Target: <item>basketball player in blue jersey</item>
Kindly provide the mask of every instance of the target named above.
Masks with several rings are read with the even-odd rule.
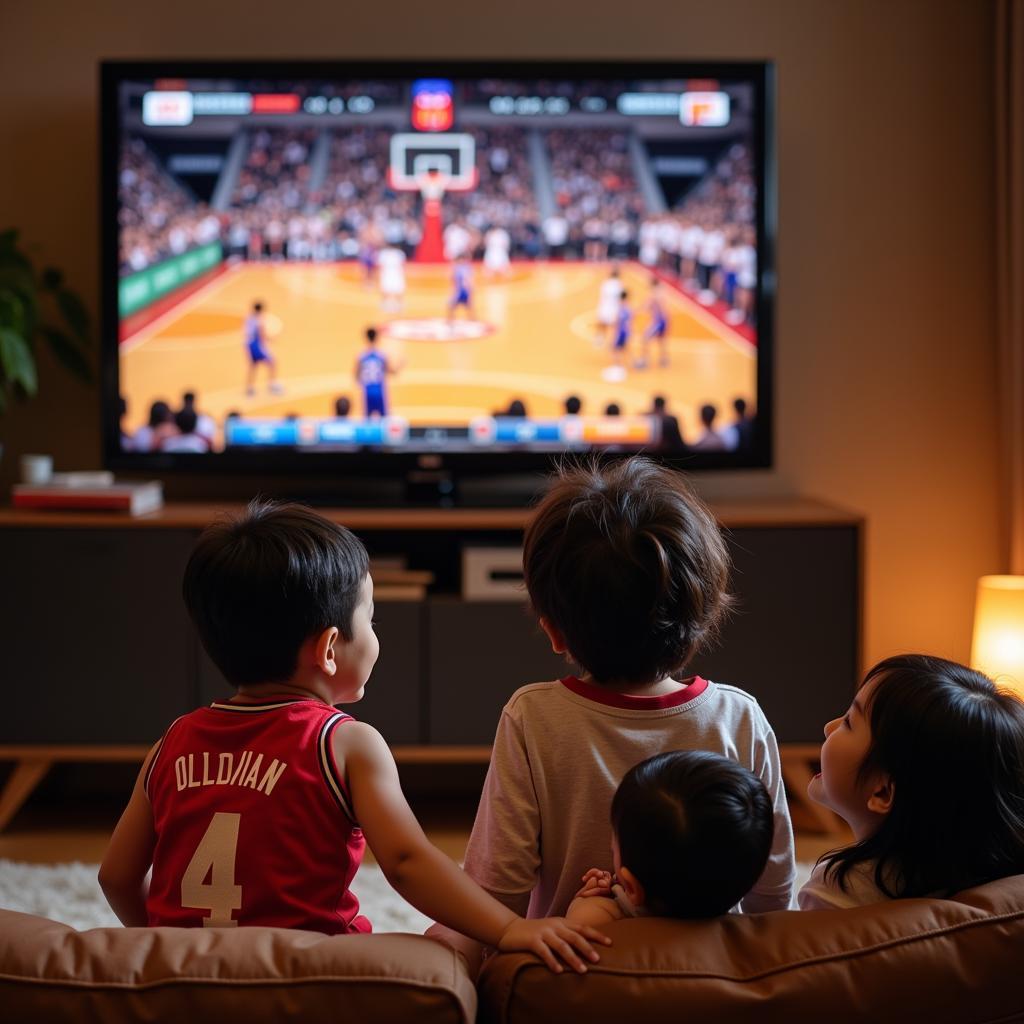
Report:
[[[392,365],[386,356],[377,349],[378,332],[375,327],[366,328],[365,336],[367,348],[358,358],[355,369],[355,379],[364,392],[364,414],[367,419],[387,416],[387,407],[385,385],[386,377],[397,372],[397,367]]]
[[[245,320],[244,333],[246,349],[249,362],[247,371],[246,394],[252,397],[255,393],[255,381],[257,368],[260,363],[267,365],[269,376],[269,390],[273,393],[279,393],[283,390],[276,382],[277,362],[267,349],[267,334],[268,330],[264,315],[264,307],[262,302],[255,302],[252,307],[252,314]]]
[[[448,322],[450,326],[453,322],[456,309],[460,306],[464,306],[468,319],[475,319],[472,302],[472,272],[468,256],[464,254],[456,258],[453,274],[453,293],[448,304]]]
[[[643,336],[643,348],[641,357],[635,363],[636,368],[645,368],[648,364],[648,353],[651,340],[656,340],[660,349],[659,365],[666,368],[669,364],[667,346],[667,339],[668,321],[666,309],[661,291],[661,281],[656,277],[652,277],[650,282],[651,290],[647,308],[650,318],[650,322]]]
[[[361,234],[358,255],[358,261],[362,269],[364,286],[369,287],[374,286],[378,259],[378,248],[375,233],[369,229],[365,229]]]
[[[612,348],[613,364],[624,375],[623,361],[630,339],[633,313],[628,301],[629,293],[624,288],[620,295],[620,304],[616,320],[615,335]]]

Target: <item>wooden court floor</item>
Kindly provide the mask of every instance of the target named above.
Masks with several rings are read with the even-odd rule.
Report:
[[[610,344],[595,343],[597,299],[608,266],[582,263],[514,263],[507,278],[488,280],[479,266],[474,268],[474,316],[489,334],[460,340],[418,340],[388,335],[388,323],[411,321],[444,334],[447,298],[451,293],[450,270],[444,266],[410,265],[402,311],[386,313],[375,285],[364,283],[359,267],[351,264],[238,263],[121,344],[121,389],[129,404],[125,426],[132,431],[145,421],[151,401],[162,398],[177,409],[182,391],[196,391],[199,409],[220,421],[233,409],[245,416],[332,416],[335,398],[348,395],[354,415],[361,415],[361,394],[352,376],[367,325],[384,327],[381,347],[401,369],[388,380],[389,411],[414,423],[458,423],[505,408],[514,397],[524,402],[531,417],[559,415],[568,394],[581,396],[584,414],[600,414],[609,402],[617,402],[625,415],[648,412],[653,395],[664,394],[687,439],[697,436],[699,406],[707,401],[719,406],[721,426],[729,423],[732,399],[755,396],[756,349],[688,297],[665,284],[660,290],[669,314],[669,366],[661,368],[653,345],[649,369],[633,369],[639,339],[648,324],[649,275],[638,265],[624,265],[621,277],[635,315],[626,379],[611,383],[601,375],[610,364]],[[253,302],[260,300],[278,332],[268,346],[277,360],[282,394],[271,394],[261,366],[254,396],[245,395],[246,354],[242,326]]]

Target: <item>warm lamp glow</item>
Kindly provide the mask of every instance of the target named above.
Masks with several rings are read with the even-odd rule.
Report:
[[[971,662],[972,667],[994,679],[997,685],[1011,689],[1024,699],[1024,576],[983,576],[978,583]]]

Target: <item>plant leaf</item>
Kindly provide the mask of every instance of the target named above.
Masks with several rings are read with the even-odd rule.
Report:
[[[81,347],[61,330],[42,324],[38,329],[39,333],[45,337],[53,354],[62,365],[80,379],[85,382],[91,383],[93,378],[91,366],[87,357]]]
[[[44,289],[53,291],[60,287],[63,282],[63,274],[59,269],[52,267],[47,267],[43,269],[41,276],[41,282]]]
[[[0,285],[0,325],[14,330],[27,340],[31,340],[28,333],[26,321],[26,310],[24,301],[18,292]]]
[[[18,236],[18,230],[14,228],[10,228],[0,232],[0,257],[15,250]]]
[[[27,395],[36,395],[38,388],[38,381],[36,368],[32,353],[24,339],[15,330],[8,328],[0,328],[0,364],[7,379],[20,386]]]
[[[16,267],[34,274],[34,269],[30,260],[25,254],[15,247],[4,247],[0,246],[0,265],[5,271],[10,268]]]
[[[8,291],[17,294],[33,320],[37,314],[38,302],[36,283],[30,268],[4,262],[0,258],[0,291]]]
[[[79,297],[69,289],[61,288],[56,293],[57,305],[66,323],[81,342],[86,343],[91,343],[90,320],[89,315],[84,305]]]

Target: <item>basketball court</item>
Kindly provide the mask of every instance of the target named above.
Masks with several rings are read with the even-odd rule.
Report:
[[[611,363],[611,337],[600,346],[595,343],[597,298],[610,267],[598,263],[514,262],[506,278],[488,280],[479,264],[473,267],[473,318],[460,309],[451,328],[446,323],[452,271],[450,265],[412,263],[406,267],[407,287],[401,311],[383,313],[380,291],[365,282],[357,263],[236,263],[121,344],[121,390],[128,402],[127,429],[141,427],[154,400],[164,399],[177,408],[183,391],[196,391],[199,408],[220,422],[233,410],[245,417],[332,416],[336,397],[349,396],[354,416],[362,416],[362,394],[353,377],[367,325],[381,328],[381,349],[400,370],[388,379],[388,411],[414,424],[460,423],[507,408],[512,399],[522,400],[530,417],[558,416],[570,393],[582,398],[584,414],[599,414],[613,401],[625,416],[649,411],[653,395],[664,394],[687,439],[698,435],[700,404],[716,404],[722,426],[730,421],[732,400],[756,395],[756,348],[678,289],[662,284],[661,296],[669,317],[667,368],[658,365],[659,353],[652,344],[648,369],[633,368],[648,322],[649,272],[638,264],[623,264],[620,275],[635,315],[624,380],[613,382],[603,377]],[[277,362],[281,394],[269,393],[267,377],[258,376],[255,395],[246,395],[247,356],[242,327],[254,301],[263,301],[271,329],[268,347]]]

